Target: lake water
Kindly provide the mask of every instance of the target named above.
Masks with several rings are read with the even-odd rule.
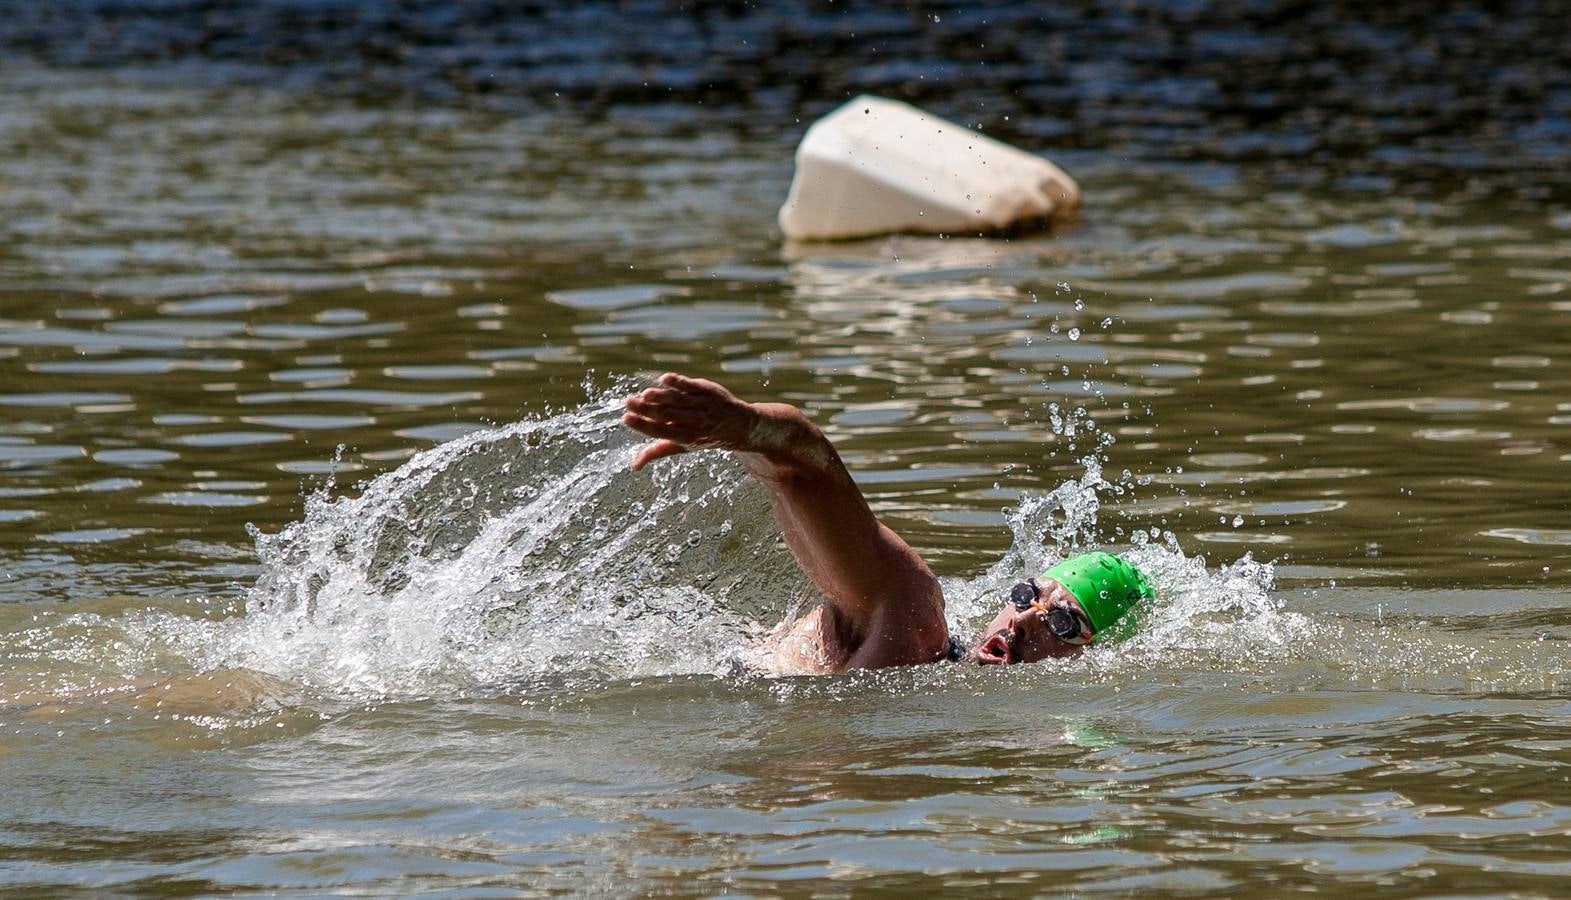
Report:
[[[901,895],[921,892],[1250,894],[1559,895],[1571,870],[1571,373],[1571,89],[1551,8],[1429,17],[1399,5],[1372,15],[1208,11],[1183,4],[1045,15],[1029,6],[668,11],[638,4],[555,13],[282,2],[15,7],[0,34],[0,499],[0,885],[19,893]],[[948,665],[804,679],[737,674],[747,646],[812,597],[779,542],[762,495],[724,458],[692,455],[629,473],[635,441],[615,423],[618,397],[665,369],[717,378],[746,398],[795,402],[828,431],[879,513],[943,576],[952,628],[969,639],[1017,577],[1080,546],[1122,549],[1152,573],[1162,612],[1140,638],[1069,661],[993,671]],[[1080,181],[1087,203],[1079,226],[1054,235],[899,237],[836,245],[782,245],[773,225],[804,125],[857,89],[905,96],[1050,156]]]

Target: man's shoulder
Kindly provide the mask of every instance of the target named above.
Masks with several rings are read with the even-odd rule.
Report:
[[[890,602],[880,606],[865,627],[856,647],[849,653],[848,668],[871,668],[922,664],[943,661],[950,655],[950,635],[944,613],[942,597],[934,598],[915,598],[903,603]]]
[[[770,674],[787,675],[812,674],[830,674],[844,671],[850,654],[835,635],[836,628],[826,627],[825,616],[826,605],[819,605],[798,618],[778,628],[765,642],[759,655],[760,667]]]
[[[859,668],[879,668],[950,661],[958,645],[962,657],[965,649],[951,638],[940,604],[914,609],[891,603],[881,607],[863,629],[854,628],[830,604],[822,604],[780,628],[765,643],[757,657],[759,667],[771,674],[833,674]]]

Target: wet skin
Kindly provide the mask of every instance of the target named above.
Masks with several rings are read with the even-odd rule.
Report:
[[[850,669],[929,663],[943,659],[949,643],[942,592],[930,568],[894,531],[878,521],[829,440],[801,411],[785,403],[746,403],[715,382],[667,372],[654,385],[625,399],[623,424],[655,440],[641,448],[631,465],[635,470],[673,454],[712,449],[729,451],[767,490],[775,517],[792,555],[827,601],[790,628],[788,642],[813,649],[809,652],[789,652],[777,669],[800,672],[841,672]]]
[[[746,403],[715,382],[667,372],[653,385],[625,399],[622,421],[629,428],[656,440],[640,449],[631,466],[636,470],[667,456],[708,449],[730,451],[768,491],[776,520],[796,560],[827,601],[791,626],[771,668],[793,672],[838,672],[854,669],[939,662],[946,659],[949,639],[940,584],[927,565],[897,534],[877,520],[829,440],[798,409],[783,403]],[[1007,602],[967,656],[982,665],[1010,664],[1078,654],[1082,646],[1055,638],[1036,608],[1021,612]],[[1080,606],[1073,596],[1053,579],[1039,580],[1041,606]]]

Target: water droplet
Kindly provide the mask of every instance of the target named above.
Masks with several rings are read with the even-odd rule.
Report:
[[[1080,338],[1081,332],[1078,327],[1071,327],[1068,333],[1068,336],[1071,341],[1076,341]]]
[[[1235,516],[1232,522],[1232,527],[1236,529],[1240,527],[1244,524],[1244,518],[1240,515],[1235,515]]]

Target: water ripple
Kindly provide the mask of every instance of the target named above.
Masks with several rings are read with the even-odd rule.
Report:
[[[0,394],[0,406],[39,407],[76,407],[130,404],[133,400],[132,395],[127,394],[103,392],[42,392],[25,394]]]
[[[1571,545],[1571,531],[1561,530],[1520,528],[1495,528],[1479,532],[1480,536],[1504,539],[1525,544],[1552,546],[1562,546]]]
[[[342,403],[376,407],[417,407],[452,406],[481,399],[483,395],[476,392],[425,393],[366,389],[345,390],[324,389],[289,392],[259,392],[239,394],[236,401],[245,404],[278,404],[296,402]]]

